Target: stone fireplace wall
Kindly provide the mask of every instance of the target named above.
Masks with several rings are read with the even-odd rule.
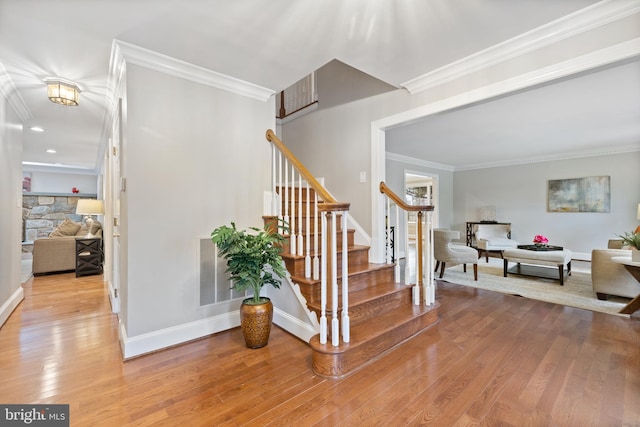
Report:
[[[79,223],[83,219],[82,215],[75,214],[77,202],[81,198],[95,198],[95,195],[90,196],[86,195],[82,196],[75,195],[71,196],[65,195],[23,195],[23,252],[32,252],[32,242],[38,238],[46,237],[61,223],[67,218]]]

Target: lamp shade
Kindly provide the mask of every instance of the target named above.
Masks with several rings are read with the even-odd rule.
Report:
[[[90,199],[79,199],[77,205],[76,214],[83,215],[100,215],[104,214],[104,206],[102,200]]]
[[[638,204],[637,215],[637,219],[640,220],[640,203]]]

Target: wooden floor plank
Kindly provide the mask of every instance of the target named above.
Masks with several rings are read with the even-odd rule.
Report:
[[[0,401],[7,403],[69,403],[72,426],[179,426],[434,425],[501,425],[606,426],[640,425],[640,323],[637,316],[628,319],[509,296],[439,281],[436,297],[441,305],[439,323],[343,380],[328,380],[312,374],[310,346],[275,326],[268,346],[259,350],[246,349],[238,329],[123,362],[118,341],[117,317],[111,313],[101,275],[76,278],[72,273],[36,277],[25,284],[25,299],[0,330],[0,365],[4,379],[0,383]]]

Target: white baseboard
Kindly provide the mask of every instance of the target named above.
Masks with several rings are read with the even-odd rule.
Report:
[[[21,285],[18,288],[0,308],[0,326],[4,325],[4,324],[11,314],[24,298],[24,291]]]
[[[274,307],[273,323],[289,332],[293,335],[308,343],[311,338],[319,332],[311,325],[303,322],[299,319],[279,309]]]
[[[119,328],[119,334],[122,353],[125,360],[131,358],[181,344],[216,333],[236,327],[240,326],[240,315],[238,309],[231,312],[152,332],[128,338],[125,326],[120,321]]]
[[[586,261],[591,261],[591,253],[587,253],[573,252],[572,254],[572,258],[573,260]]]

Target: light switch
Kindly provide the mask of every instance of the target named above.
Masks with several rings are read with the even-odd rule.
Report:
[[[365,183],[366,181],[366,171],[361,171],[360,174],[360,181],[361,183]]]

